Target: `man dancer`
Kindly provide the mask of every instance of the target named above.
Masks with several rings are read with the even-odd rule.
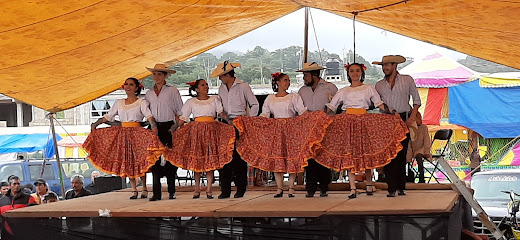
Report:
[[[165,64],[157,64],[152,68],[145,68],[152,72],[153,78],[156,85],[146,93],[145,98],[149,103],[152,114],[157,124],[158,132],[158,137],[165,147],[172,148],[172,137],[171,130],[175,130],[178,120],[178,116],[181,115],[182,102],[180,94],[177,88],[166,84],[166,80],[169,75],[175,73],[176,71],[168,69]],[[152,201],[161,200],[162,194],[162,186],[160,180],[164,175],[167,179],[168,191],[169,195],[169,199],[175,199],[175,180],[178,167],[173,165],[162,157],[160,157],[151,169],[153,177],[153,196],[148,200]]]
[[[227,113],[231,125],[233,119],[240,115],[257,116],[259,109],[259,104],[249,85],[236,77],[235,74],[234,69],[241,65],[238,63],[231,63],[227,61],[219,64],[215,70],[212,73],[211,77],[213,78],[218,76],[222,83],[219,89],[219,94],[218,94],[222,101],[224,112]],[[247,164],[234,149],[232,161],[219,170],[220,177],[221,193],[217,198],[222,199],[229,198],[231,194],[231,183],[234,176],[234,181],[237,188],[237,191],[233,198],[239,198],[244,196],[247,186]],[[249,113],[245,110],[249,107],[250,108]]]
[[[389,108],[394,109],[406,123],[409,127],[413,126],[416,121],[416,116],[421,102],[420,97],[413,78],[408,75],[400,75],[397,70],[397,65],[406,61],[404,57],[397,55],[389,55],[383,57],[382,62],[373,62],[373,64],[382,65],[382,69],[385,75],[385,78],[376,83],[375,87],[383,102],[387,104]],[[407,134],[407,138],[401,142],[403,148],[393,160],[389,164],[384,167],[385,176],[388,184],[388,192],[387,197],[395,197],[395,192],[398,191],[398,195],[405,195],[406,175],[405,168],[408,145],[410,138],[410,134]],[[411,95],[413,102],[413,108],[409,105]]]
[[[310,63],[304,63],[303,69],[297,71],[299,72],[303,72],[304,76],[304,86],[301,87],[298,92],[302,99],[304,104],[308,111],[326,111],[326,104],[329,103],[338,90],[335,85],[322,79],[320,76],[320,70],[325,69],[314,62]],[[324,197],[328,196],[329,185],[331,182],[331,170],[319,164],[313,159],[309,159],[306,169],[306,190],[307,192],[306,197],[313,197],[318,187],[318,183],[319,181],[320,197]]]

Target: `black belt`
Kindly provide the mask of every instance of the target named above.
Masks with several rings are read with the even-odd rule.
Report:
[[[172,120],[173,121],[161,122],[156,122],[157,126],[166,126],[175,124],[176,123]]]

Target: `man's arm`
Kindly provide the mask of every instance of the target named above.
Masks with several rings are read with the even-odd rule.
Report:
[[[246,100],[250,107],[250,116],[257,116],[258,114],[259,109],[259,105],[258,101],[252,91],[250,87],[247,84],[245,90],[244,88]]]

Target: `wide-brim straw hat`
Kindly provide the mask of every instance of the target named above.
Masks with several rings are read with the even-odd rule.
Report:
[[[168,69],[165,64],[154,64],[156,65],[152,68],[150,68],[146,67],[147,70],[151,72],[166,72],[172,74],[177,72],[174,70]]]
[[[416,123],[417,122],[413,122],[412,126],[410,126],[408,127],[410,135],[410,140],[412,141],[416,141],[418,132],[418,127]]]
[[[238,67],[242,66],[241,65],[240,63],[231,63],[227,61],[223,61],[225,62],[218,64],[218,65],[214,71],[212,72],[211,77],[212,78],[218,77],[231,71]]]
[[[388,56],[383,56],[381,63],[376,61],[372,62],[372,64],[381,65],[388,63],[395,63],[400,64],[398,63],[403,63],[407,60],[402,56],[398,55],[386,55]]]
[[[322,70],[326,68],[320,66],[315,62],[308,62],[303,64],[303,68],[297,71],[298,72],[305,72],[317,70]]]

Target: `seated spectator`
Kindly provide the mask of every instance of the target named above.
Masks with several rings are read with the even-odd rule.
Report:
[[[42,203],[45,204],[49,203],[58,202],[59,200],[58,195],[55,193],[51,191],[48,192],[48,193],[44,195],[42,199]]]
[[[6,182],[1,182],[0,185],[0,197],[6,194],[7,192],[10,188],[9,189],[9,184]]]
[[[34,192],[34,188],[32,184],[28,183],[29,184],[25,184],[23,187],[23,190],[22,191],[28,194],[32,194]]]
[[[92,182],[84,188],[90,191],[91,193],[95,194],[97,193],[95,185],[95,178],[99,177],[101,175],[99,171],[93,171],[91,174],[91,178]]]
[[[54,192],[50,191],[48,186],[45,180],[41,178],[39,179],[38,179],[34,182],[34,186],[36,186],[36,192],[30,195],[35,199],[35,200],[37,204],[42,204],[42,200],[45,195],[49,193],[53,193]]]
[[[416,117],[417,128],[416,137],[415,141],[410,141],[407,154],[407,158],[410,162],[412,158],[416,159],[418,165],[419,183],[425,183],[424,176],[424,166],[423,162],[425,158],[431,161],[432,156],[430,150],[431,152],[431,142],[427,126],[422,124],[422,116],[418,111]]]
[[[21,208],[32,205],[36,205],[35,199],[30,195],[22,192],[21,185],[19,177],[15,176],[10,176],[8,180],[10,188],[5,195],[0,198],[0,214],[2,214],[9,210]]]
[[[76,198],[92,195],[92,193],[84,188],[83,186],[84,182],[84,177],[80,175],[73,175],[71,178],[71,183],[72,189],[68,190],[65,194],[65,198],[66,200]]]

